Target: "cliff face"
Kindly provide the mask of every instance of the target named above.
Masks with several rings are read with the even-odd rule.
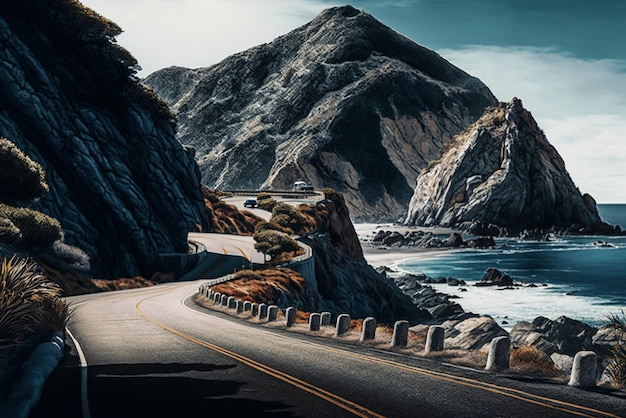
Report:
[[[584,228],[602,225],[594,200],[588,195],[582,195],[570,177],[558,152],[548,141],[520,100],[515,98],[510,102],[488,109],[479,120],[456,138],[440,160],[435,162],[419,176],[406,218],[404,223],[417,225],[459,227],[469,224],[492,224],[513,232],[525,229],[555,228],[560,229]]]
[[[484,84],[452,65],[435,53],[416,44],[361,11],[346,6],[326,10],[309,23],[271,42],[234,55],[214,66],[197,69],[170,67],[154,73],[142,81],[157,92],[177,114],[179,122],[178,137],[181,143],[195,147],[204,185],[218,189],[290,188],[295,180],[305,180],[320,188],[330,187],[343,194],[355,219],[395,219],[406,211],[418,173],[433,159],[439,157],[441,147],[478,118],[487,106],[498,102]]]
[[[148,277],[161,268],[159,254],[187,252],[187,232],[206,224],[199,172],[192,152],[181,145],[176,139],[174,119],[166,105],[134,78],[136,61],[127,51],[115,44],[114,39],[121,31],[119,27],[72,0],[6,0],[0,9],[0,56],[0,136],[7,137],[45,169],[49,191],[33,207],[59,220],[65,235],[64,241],[85,251],[89,255],[94,277],[104,278],[129,277],[140,274]]]

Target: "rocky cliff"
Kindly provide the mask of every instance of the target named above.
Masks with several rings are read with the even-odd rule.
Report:
[[[142,81],[155,90],[176,112],[179,123],[178,137],[181,142],[194,148],[204,184],[217,189],[289,188],[295,180],[305,180],[320,188],[330,187],[343,194],[355,219],[395,219],[406,211],[417,176],[430,160],[439,157],[442,146],[481,116],[486,107],[498,102],[483,83],[452,65],[434,52],[418,45],[384,25],[368,14],[349,6],[326,9],[309,23],[273,41],[236,54],[213,66],[196,69],[173,67],[159,70]]]
[[[414,225],[458,227],[490,225],[513,234],[526,229],[550,229],[567,230],[571,232],[597,230],[612,231],[611,227],[601,221],[592,197],[579,191],[567,171],[564,162],[555,148],[550,144],[532,116],[523,106],[521,100],[515,98],[508,102],[489,108],[479,120],[455,138],[441,158],[424,170],[418,178],[405,223]]]
[[[160,263],[162,253],[188,253],[187,232],[206,225],[204,202],[201,192],[200,175],[192,151],[182,146],[176,139],[174,118],[165,104],[152,92],[139,83],[135,75],[137,62],[130,53],[117,45],[114,38],[122,32],[116,24],[98,15],[74,0],[4,0],[0,9],[0,136],[7,137],[45,170],[49,191],[33,204],[33,208],[60,220],[65,242],[83,250],[89,255],[93,276],[103,278],[129,277],[140,274],[149,278],[155,271],[167,268]]]

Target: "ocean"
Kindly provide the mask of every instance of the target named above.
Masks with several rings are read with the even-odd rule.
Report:
[[[457,302],[468,312],[490,315],[505,329],[509,329],[519,321],[531,321],[540,315],[553,320],[563,315],[597,327],[607,324],[607,316],[626,314],[626,237],[590,236],[560,238],[546,242],[526,241],[508,238],[496,238],[497,249],[482,250],[466,249],[438,252],[431,257],[415,259],[404,259],[395,265],[398,270],[415,273],[421,272],[431,277],[453,277],[464,280],[468,285],[458,288],[439,283],[432,286],[439,291],[458,297]],[[489,267],[496,268],[523,285],[510,289],[500,289],[493,287],[477,287],[473,285],[481,279]],[[626,204],[599,204],[598,209],[603,221],[626,228]]]

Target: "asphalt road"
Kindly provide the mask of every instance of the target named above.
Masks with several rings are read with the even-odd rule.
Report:
[[[446,365],[441,363],[345,343],[340,340],[314,337],[260,324],[254,324],[197,306],[191,299],[202,282],[194,281],[133,290],[102,293],[68,298],[74,313],[67,327],[72,338],[68,338],[66,358],[48,380],[38,406],[32,412],[31,417],[164,417],[237,416],[326,417],[363,416],[416,417],[513,417],[626,416],[626,399],[621,391],[585,390],[540,380],[531,380]]]

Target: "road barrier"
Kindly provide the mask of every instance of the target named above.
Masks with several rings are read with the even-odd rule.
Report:
[[[237,314],[249,312],[249,318],[256,318],[260,321],[272,322],[277,320],[279,310],[278,306],[259,303],[244,302],[239,300],[231,306],[227,301],[232,297],[215,292],[210,288],[214,281],[210,281],[200,286],[199,293],[205,296],[216,305],[226,306],[230,309],[236,309]],[[591,388],[597,386],[597,355],[592,351],[581,351],[576,354],[570,378],[568,385],[581,388]],[[501,371],[509,369],[510,365],[511,341],[509,337],[501,336],[495,338],[491,341],[485,370],[492,371]],[[426,353],[444,350],[444,328],[439,325],[431,325],[428,329],[424,350]],[[407,347],[409,340],[409,322],[405,320],[395,321],[390,347]],[[309,317],[308,328],[310,332],[320,331],[321,327],[330,326],[331,312],[312,312]],[[369,317],[364,320],[360,341],[375,340],[376,321],[374,317]],[[345,334],[350,330],[351,316],[345,313],[337,315],[335,329],[335,338]],[[296,311],[295,307],[287,307],[284,312],[286,329],[295,325]]]
[[[431,326],[428,331],[427,336],[425,347],[425,352],[428,353],[435,351],[442,351],[444,348],[444,344],[445,334],[443,326]]]

